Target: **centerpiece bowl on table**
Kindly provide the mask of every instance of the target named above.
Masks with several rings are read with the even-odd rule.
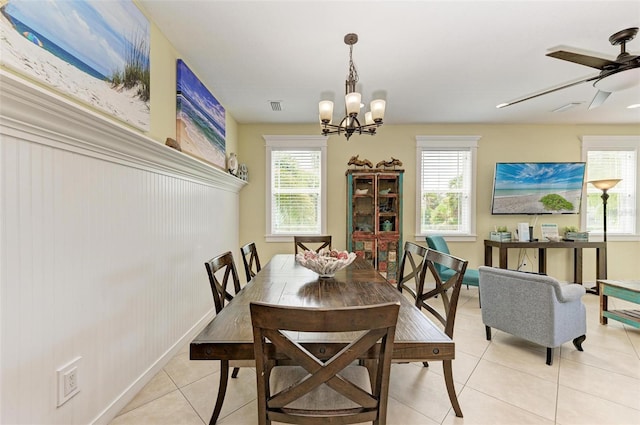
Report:
[[[334,276],[336,272],[352,263],[356,259],[356,254],[345,251],[323,249],[317,253],[313,251],[306,251],[296,254],[296,260],[300,265],[313,271],[318,274],[320,278],[330,278]]]

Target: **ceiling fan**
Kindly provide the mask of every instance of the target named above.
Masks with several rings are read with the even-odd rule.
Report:
[[[497,108],[501,108],[519,103],[537,97],[570,87],[587,82],[596,81],[592,84],[598,91],[589,105],[589,110],[601,105],[608,97],[613,92],[627,89],[640,84],[640,55],[632,55],[626,52],[626,43],[635,37],[639,29],[638,27],[632,27],[618,32],[610,36],[609,40],[612,45],[620,45],[621,51],[615,60],[561,50],[548,53],[547,56],[572,62],[601,70],[597,75],[549,89],[541,92],[497,105]]]

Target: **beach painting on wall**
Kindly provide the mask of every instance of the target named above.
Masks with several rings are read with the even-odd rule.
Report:
[[[6,67],[43,84],[143,131],[149,131],[150,119],[150,26],[146,18],[131,0],[90,1],[82,0],[49,1],[39,0],[0,0],[0,62]]]
[[[582,162],[522,162],[520,163],[496,163],[494,182],[492,206],[492,214],[578,214],[580,210],[586,164]]]
[[[177,62],[177,127],[176,131],[177,139],[182,151],[204,160],[223,169],[226,169],[225,114],[225,110],[215,98],[180,58]]]

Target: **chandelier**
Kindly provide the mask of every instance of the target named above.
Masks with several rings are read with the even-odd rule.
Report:
[[[357,43],[358,39],[357,34],[350,33],[344,36],[344,41],[349,47],[349,68],[347,78],[345,82],[345,103],[346,115],[343,117],[338,125],[332,124],[333,108],[334,105],[332,101],[326,100],[319,102],[319,112],[322,131],[322,135],[337,134],[344,134],[348,140],[354,133],[376,135],[376,129],[383,124],[383,119],[386,103],[384,99],[377,99],[370,102],[370,111],[365,113],[364,120],[364,124],[361,124],[358,115],[362,106],[361,101],[361,94],[356,91],[356,84],[359,80],[357,71],[352,59],[353,45]]]

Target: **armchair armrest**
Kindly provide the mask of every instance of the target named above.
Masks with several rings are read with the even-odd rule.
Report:
[[[560,285],[560,292],[558,297],[558,301],[563,302],[561,303],[577,300],[579,300],[586,292],[585,288],[581,285],[577,284],[569,284],[565,285]]]

